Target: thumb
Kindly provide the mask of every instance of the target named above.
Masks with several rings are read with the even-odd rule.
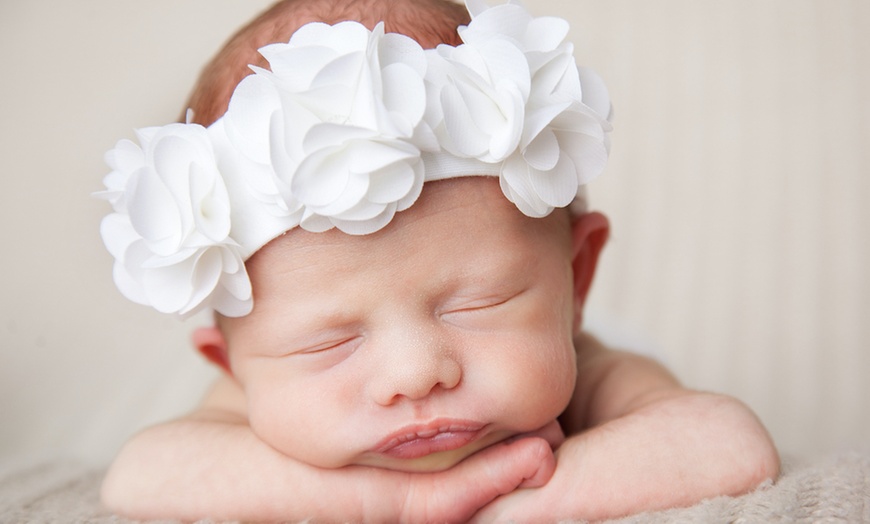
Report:
[[[406,522],[465,522],[481,508],[496,498],[520,488],[539,487],[547,483],[555,470],[555,459],[549,443],[542,438],[527,438],[492,446],[470,457],[451,469],[432,474],[424,474],[412,479],[407,495],[402,520]]]
[[[459,464],[460,468],[465,467],[473,470],[471,475],[478,482],[480,487],[492,489],[492,498],[511,492],[518,488],[529,488],[540,487],[547,483],[555,471],[556,463],[550,443],[543,438],[531,437],[511,441],[493,446]]]

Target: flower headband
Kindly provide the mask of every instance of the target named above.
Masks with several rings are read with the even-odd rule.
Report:
[[[122,139],[105,157],[112,170],[103,180],[107,189],[96,195],[109,201],[114,211],[101,222],[102,239],[115,259],[114,280],[127,299],[185,317],[207,306],[226,316],[245,316],[253,307],[252,292],[244,261],[269,241],[296,227],[318,232],[334,228],[356,236],[375,232],[389,223],[396,212],[412,206],[426,181],[473,175],[498,176],[504,195],[528,216],[543,217],[555,208],[584,206],[583,186],[603,170],[608,156],[610,103],[604,83],[591,71],[576,67],[565,19],[532,16],[516,1],[490,8],[480,0],[466,0],[473,21],[458,30],[463,44],[425,50],[408,36],[384,32],[383,22],[370,31],[358,22],[310,23],[298,29],[287,43],[267,45],[259,50],[269,63],[269,70],[255,67],[235,88],[226,113],[208,128],[188,122],[137,130],[138,144]]]

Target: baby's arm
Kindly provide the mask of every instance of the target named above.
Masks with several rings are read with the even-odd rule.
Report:
[[[253,434],[246,422],[242,391],[231,379],[223,378],[216,386],[200,410],[190,416],[145,430],[127,443],[111,467],[103,484],[102,496],[105,506],[120,514],[139,519],[173,518],[193,521],[205,517],[249,521],[295,521],[313,517],[318,521],[393,522],[465,521],[480,508],[498,496],[522,487],[542,486],[549,478],[556,464],[549,444],[541,438],[531,438],[492,446],[444,472],[425,474],[402,473],[383,469],[354,466],[331,470],[319,469],[291,459],[266,445]]]
[[[593,520],[664,508],[690,505],[708,497],[743,493],[778,474],[779,459],[770,437],[753,413],[737,400],[726,396],[686,390],[660,365],[644,357],[608,350],[591,337],[583,336],[578,341],[578,383],[574,397],[562,420],[568,438],[557,452],[557,470],[547,485],[538,489],[520,490],[499,498],[476,516],[482,521],[504,520],[533,521],[578,518]]]

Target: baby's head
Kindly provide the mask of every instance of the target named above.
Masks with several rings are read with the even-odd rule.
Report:
[[[193,110],[193,121],[208,126],[225,113],[234,89],[243,78],[251,73],[250,65],[268,68],[268,61],[259,53],[260,48],[269,44],[287,42],[296,30],[306,23],[320,22],[332,25],[344,21],[356,21],[370,29],[383,21],[385,32],[403,34],[415,40],[424,49],[433,48],[440,44],[457,45],[461,43],[456,29],[471,20],[465,7],[448,0],[424,0],[406,1],[364,0],[346,1],[324,0],[282,0],[237,32],[203,70],[186,107]]]
[[[609,103],[598,78],[575,67],[563,20],[534,19],[518,5],[470,6],[475,21],[456,34],[468,14],[449,2],[408,0],[351,3],[331,1],[281,3],[241,31],[206,69],[191,99],[192,122],[139,131],[140,146],[124,140],[106,157],[114,170],[106,179],[106,196],[116,211],[102,223],[103,239],[116,259],[115,279],[125,296],[167,312],[185,315],[208,306],[218,311],[218,326],[197,331],[195,339],[201,351],[231,374],[245,390],[250,426],[261,439],[289,456],[323,468],[359,464],[420,471],[447,468],[487,445],[546,426],[558,416],[571,398],[576,372],[573,339],[607,228],[603,215],[585,212],[582,185],[600,172],[606,159]],[[265,58],[252,76],[242,66],[259,61],[257,48]]]

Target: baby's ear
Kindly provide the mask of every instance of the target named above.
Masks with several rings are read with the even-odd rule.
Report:
[[[193,334],[193,342],[198,351],[209,361],[219,367],[230,376],[232,376],[232,372],[230,368],[226,341],[224,336],[219,327],[198,327]]]
[[[572,223],[572,262],[575,306],[574,319],[575,329],[579,329],[582,319],[582,309],[593,279],[600,254],[607,240],[609,233],[609,221],[603,214],[596,212],[590,212],[575,219]]]

